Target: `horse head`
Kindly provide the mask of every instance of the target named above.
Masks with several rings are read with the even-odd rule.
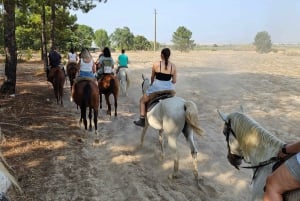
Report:
[[[142,93],[145,94],[147,89],[150,87],[150,81],[146,76],[145,78],[144,74],[142,74],[142,80],[143,78],[142,87]]]
[[[241,164],[244,157],[242,152],[238,141],[236,137],[236,135],[233,129],[232,128],[230,115],[223,113],[218,110],[218,112],[221,118],[224,122],[223,133],[226,138],[227,148],[228,149],[227,158],[231,165],[238,169]]]

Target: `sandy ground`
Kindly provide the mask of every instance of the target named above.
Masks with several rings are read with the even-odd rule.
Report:
[[[173,152],[167,145],[164,160],[160,160],[160,151],[157,131],[149,128],[143,148],[139,148],[141,128],[135,126],[133,122],[138,116],[138,108],[141,91],[142,73],[149,77],[152,63],[160,58],[160,52],[128,52],[130,62],[131,84],[128,97],[118,97],[118,116],[110,119],[106,114],[106,104],[100,112],[98,122],[100,134],[98,138],[91,132],[86,133],[78,124],[80,112],[69,100],[69,82],[65,85],[64,108],[55,104],[52,88],[45,80],[41,63],[24,63],[18,65],[18,80],[16,97],[4,97],[0,99],[0,119],[1,133],[5,138],[1,145],[3,154],[14,171],[14,173],[24,191],[22,195],[12,188],[8,193],[12,200],[25,201],[120,201],[125,200],[150,201],[243,201],[248,199],[252,171],[243,169],[238,171],[227,162],[225,138],[222,133],[223,121],[218,117],[217,108],[226,113],[234,111],[242,105],[248,114],[280,138],[289,142],[300,138],[300,111],[300,56],[288,56],[283,53],[258,54],[244,51],[202,51],[185,53],[172,52],[171,59],[178,67],[178,81],[176,85],[177,96],[193,101],[197,104],[199,116],[199,124],[205,131],[204,137],[194,136],[198,150],[198,167],[202,189],[197,188],[192,171],[192,159],[188,145],[183,136],[179,137],[179,149],[180,157],[179,178],[170,180],[167,175],[173,171]],[[96,138],[101,140],[99,144],[93,144]],[[117,58],[118,53],[114,53],[112,57]]]

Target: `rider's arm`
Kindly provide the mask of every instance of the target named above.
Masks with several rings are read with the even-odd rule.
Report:
[[[94,61],[93,62],[92,71],[94,74],[97,70],[96,69],[96,65]]]
[[[292,143],[286,145],[286,152],[291,154],[300,152],[300,139],[299,141]]]
[[[151,86],[154,81],[155,77],[155,64],[153,64],[151,76]]]
[[[177,66],[173,65],[173,69],[172,78],[172,82],[174,85],[177,81],[177,72],[176,67]]]

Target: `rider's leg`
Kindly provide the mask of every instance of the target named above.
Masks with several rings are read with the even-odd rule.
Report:
[[[282,201],[283,199],[282,195],[284,192],[298,188],[300,188],[300,177],[299,172],[296,171],[299,169],[299,165],[295,155],[287,160],[286,162],[279,167],[267,178],[266,183],[266,189],[264,195],[264,201]]]
[[[145,119],[146,107],[146,103],[147,103],[149,99],[149,95],[148,97],[145,93],[140,99],[140,119],[136,121],[134,121],[135,125],[143,127],[145,126]]]

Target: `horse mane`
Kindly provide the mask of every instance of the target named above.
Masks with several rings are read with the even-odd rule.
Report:
[[[235,113],[231,113],[228,117],[229,120],[231,120],[231,126],[236,136],[245,159],[254,162],[254,163],[263,161],[268,159],[273,156],[277,155],[279,148],[285,143],[265,129],[259,124],[256,121],[242,113],[236,112]]]

